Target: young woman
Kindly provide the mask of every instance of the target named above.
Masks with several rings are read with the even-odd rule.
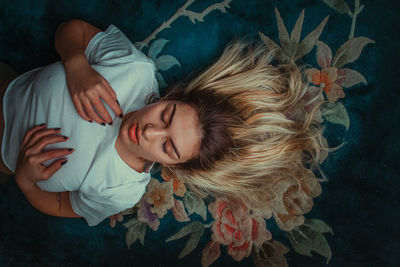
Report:
[[[32,205],[46,214],[64,217],[84,217],[89,225],[96,225],[105,218],[131,207],[141,199],[150,177],[148,171],[152,162],[160,163],[167,174],[182,180],[199,193],[223,195],[235,201],[242,201],[255,210],[264,210],[271,195],[271,184],[283,178],[295,179],[307,185],[319,182],[306,166],[317,165],[323,148],[321,128],[314,118],[316,110],[315,100],[320,98],[319,94],[307,98],[307,106],[314,105],[310,112],[298,117],[299,104],[309,92],[303,82],[300,71],[293,65],[271,66],[272,54],[259,45],[247,45],[238,41],[228,46],[219,60],[190,83],[176,86],[158,102],[146,105],[148,97],[158,93],[153,63],[134,47],[130,41],[112,24],[105,32],[81,20],[73,20],[60,26],[56,33],[55,46],[63,61],[25,73],[2,87],[6,90],[3,100],[4,122],[1,126],[2,140],[2,171],[15,174],[16,182]]]

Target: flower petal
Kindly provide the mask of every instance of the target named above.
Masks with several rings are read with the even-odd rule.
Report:
[[[304,216],[298,216],[290,215],[278,214],[274,212],[274,214],[273,212],[274,219],[279,227],[281,229],[285,231],[290,231],[294,229],[294,228],[303,224],[305,220]]]
[[[271,239],[272,238],[272,234],[266,228],[266,223],[264,219],[262,218],[253,218],[252,220],[253,224],[252,231],[252,239],[255,246],[260,246],[266,241]]]
[[[218,242],[224,245],[228,245],[232,242],[226,240],[223,233],[222,234],[221,227],[222,223],[219,221],[214,221],[214,222],[211,229],[213,233],[211,238],[212,238],[213,241]]]
[[[177,179],[173,179],[173,190],[174,194],[180,197],[182,197],[184,196],[186,192],[186,188],[184,184],[184,183]]]
[[[318,65],[323,69],[327,68],[331,66],[332,56],[332,52],[329,46],[325,44],[325,43],[321,41],[317,41],[316,46],[317,44],[317,53],[316,53]]]
[[[248,241],[243,244],[243,245],[236,247],[231,244],[232,245],[229,245],[227,250],[228,254],[232,256],[232,258],[236,261],[240,261],[244,258],[249,256],[252,248],[252,242],[250,241]]]
[[[314,83],[312,84],[319,85],[321,82],[321,74],[320,70],[319,70],[315,68],[309,68],[311,69],[306,69],[305,72],[306,76],[308,81]]]
[[[360,83],[367,84],[366,80],[362,74],[354,70],[347,68],[342,68],[344,69],[340,69],[336,72],[338,73],[338,78],[336,82],[339,85],[346,88],[353,86]]]
[[[327,94],[327,98],[330,103],[335,103],[340,98],[344,98],[345,96],[345,94],[341,86],[335,83],[333,83],[331,87],[331,89]]]
[[[177,221],[182,222],[186,222],[190,221],[190,219],[187,214],[184,207],[183,202],[174,198],[174,207],[172,207],[172,211],[174,216]]]
[[[220,243],[214,241],[210,241],[205,247],[202,252],[202,256],[201,261],[202,267],[207,267],[213,263],[216,259],[218,259],[221,253],[220,250]]]

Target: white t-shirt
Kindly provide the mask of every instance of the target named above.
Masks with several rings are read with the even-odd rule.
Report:
[[[48,180],[37,183],[40,188],[47,191],[56,192],[70,191],[70,198],[72,207],[75,213],[85,218],[90,227],[96,225],[109,216],[120,212],[135,205],[145,192],[145,188],[150,178],[149,173],[138,173],[126,164],[120,157],[115,148],[115,143],[122,120],[107,106],[106,107],[114,122],[113,126],[103,126],[94,122],[90,123],[82,119],[78,114],[74,106],[67,88],[65,71],[61,61],[47,66],[35,69],[20,76],[8,86],[4,99],[4,106],[5,128],[2,146],[2,156],[7,167],[15,172],[20,145],[27,131],[36,125],[46,123],[48,128],[61,127],[61,134],[70,137],[67,142],[48,145],[45,149],[60,148],[74,148],[75,152],[68,156],[68,162]],[[106,31],[98,33],[92,38],[85,52],[91,66],[108,81],[116,93],[124,114],[130,111],[142,108],[145,104],[147,97],[152,93],[158,94],[158,87],[155,77],[155,67],[152,61],[134,47],[122,32],[111,24]]]

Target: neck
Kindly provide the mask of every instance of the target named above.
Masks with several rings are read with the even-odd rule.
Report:
[[[117,152],[122,160],[129,166],[136,171],[140,173],[144,172],[148,172],[151,164],[152,163],[142,158],[135,155],[133,155],[127,151],[121,141],[120,135],[119,133],[115,143],[115,147]]]

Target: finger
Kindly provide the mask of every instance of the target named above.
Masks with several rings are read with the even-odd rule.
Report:
[[[123,220],[123,216],[121,214],[117,214],[116,217],[116,218],[118,222],[122,222]]]
[[[85,98],[82,102],[85,109],[89,117],[94,121],[100,124],[104,124],[105,126],[104,120],[98,116],[96,112],[94,110],[92,106],[92,104],[88,98]]]
[[[26,133],[24,138],[20,146],[21,151],[24,146],[25,148],[25,146],[28,142],[32,135],[36,132],[46,127],[45,123],[40,125],[36,126],[31,129]]]
[[[112,119],[104,105],[103,102],[101,102],[100,98],[96,96],[96,97],[91,98],[91,101],[94,106],[99,114],[104,120],[106,123],[110,124],[112,123]]]
[[[74,152],[74,149],[70,148],[65,148],[67,149],[59,149],[51,150],[40,153],[35,156],[35,162],[40,163],[42,163],[48,160],[49,160],[66,156]]]
[[[110,217],[110,227],[113,228],[116,226],[116,222],[115,218],[110,216],[109,219]]]
[[[60,135],[53,135],[51,136],[45,136],[38,140],[37,142],[27,149],[27,153],[29,149],[32,153],[37,154],[42,152],[43,150],[47,145],[62,142],[64,142],[68,140],[68,137]]]
[[[67,161],[68,160],[64,158],[62,159],[57,160],[47,167],[43,173],[43,178],[47,180],[48,179],[64,165]]]
[[[115,100],[117,99],[117,96],[114,90],[109,83],[104,77],[101,77],[101,80],[103,84],[105,89],[107,90],[111,97]]]
[[[78,97],[74,97],[73,100],[74,105],[79,115],[85,120],[91,122],[91,120],[90,118],[86,113],[83,107],[81,102],[80,102]]]
[[[60,132],[60,128],[53,128],[47,129],[49,128],[45,128],[35,132],[33,136],[31,136],[30,141],[29,139],[25,147],[31,147],[40,139],[46,136],[53,135],[54,135]]]
[[[115,114],[121,118],[122,118],[123,114],[123,112],[121,108],[117,99],[117,96],[115,92],[109,83],[103,78],[104,79],[102,79],[104,86],[109,94],[110,97],[109,97],[102,95],[101,97],[114,112]]]

